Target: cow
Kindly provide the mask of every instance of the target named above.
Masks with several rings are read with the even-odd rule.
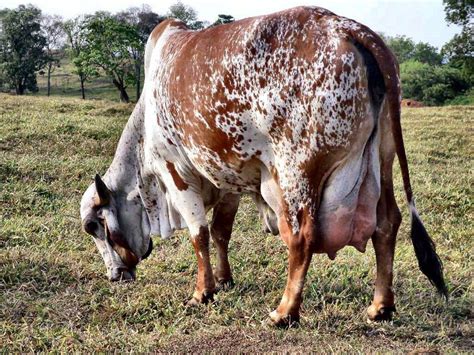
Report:
[[[374,297],[367,316],[372,320],[390,320],[395,306],[392,286],[395,239],[402,218],[394,196],[392,169],[394,157],[398,157],[412,225],[411,237],[421,270],[443,295],[447,295],[441,262],[415,208],[400,120],[401,90],[397,60],[378,35],[362,24],[317,7],[298,7],[284,11],[196,31],[189,30],[180,20],[168,19],[153,29],[146,46],[144,90],[120,138],[114,159],[103,178],[97,175],[80,202],[83,230],[92,235],[105,262],[111,280],[134,278],[136,265],[150,254],[152,246],[151,235],[169,238],[175,230],[188,228],[196,255],[198,269],[195,291],[188,305],[210,302],[216,290],[232,284],[232,275],[227,256],[232,226],[242,192],[253,196],[268,231],[279,235],[288,248],[288,278],[280,304],[270,315],[271,324],[286,326],[298,321],[304,281],[313,253],[326,253],[332,260],[342,247],[349,245],[364,253],[369,238],[374,244],[377,270]],[[217,266],[213,273],[209,255],[210,236],[217,249]],[[212,208],[214,213],[209,225],[205,215]]]

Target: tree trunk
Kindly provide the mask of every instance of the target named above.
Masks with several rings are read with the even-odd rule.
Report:
[[[128,103],[130,102],[129,97],[124,87],[120,88],[120,98],[121,102]]]
[[[126,91],[126,88],[122,80],[119,81],[115,79],[113,79],[113,84],[116,86],[120,93],[120,101],[125,103],[129,103],[130,102],[129,97]]]
[[[48,65],[47,82],[47,94],[48,98],[50,96],[51,88],[51,75],[52,63],[49,63]]]
[[[81,92],[82,98],[84,101],[85,99],[85,93],[84,82],[85,80],[83,75],[80,75]]]
[[[15,90],[17,95],[24,95],[24,93],[25,89],[23,83],[22,85],[22,80],[20,79],[17,83],[16,87],[15,85]]]
[[[141,65],[140,61],[137,61],[136,65],[135,63],[136,79],[136,100],[138,103],[138,101],[140,97],[141,79]]]

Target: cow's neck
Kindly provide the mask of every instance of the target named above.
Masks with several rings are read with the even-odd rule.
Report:
[[[140,142],[143,138],[144,116],[144,109],[142,100],[140,99],[128,121],[119,141],[114,158],[104,177],[105,183],[113,190],[127,193],[136,188],[137,182],[136,178],[139,167],[139,154]]]

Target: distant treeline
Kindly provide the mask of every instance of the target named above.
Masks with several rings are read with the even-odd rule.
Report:
[[[471,26],[442,47],[441,51],[427,43],[420,42],[416,43],[411,39],[404,36],[389,37],[381,34],[386,43],[396,55],[400,64],[400,74],[402,85],[403,97],[416,100],[428,105],[440,105],[448,103],[469,104],[474,104],[474,93],[472,89],[474,81],[474,56],[473,39],[474,33]],[[470,38],[465,35],[466,31],[471,33]]]
[[[38,7],[30,5],[20,5],[17,9],[0,9],[0,91],[14,92],[19,95],[38,91],[37,74],[44,75],[47,79],[47,96],[51,91],[51,75],[65,57],[72,65],[71,74],[77,75],[80,84],[82,98],[85,98],[85,88],[90,81],[100,76],[107,77],[119,93],[121,102],[129,102],[129,88],[134,87],[136,98],[140,96],[143,73],[144,50],[147,39],[154,27],[166,18],[172,17],[180,19],[193,30],[235,21],[231,15],[219,15],[213,24],[198,20],[197,12],[193,8],[179,1],[170,7],[166,14],[158,14],[152,11],[150,6],[133,7],[114,14],[103,11],[79,16],[73,19],[65,20],[57,15],[44,15]],[[426,43],[417,43],[404,36],[389,37],[380,34],[399,59],[404,97],[417,100],[429,105],[438,105],[450,102],[463,95],[472,97],[472,88],[474,80],[474,52],[473,5],[469,2],[453,0],[444,0],[446,15],[446,19],[451,23],[463,26],[461,34],[457,35],[440,50]]]
[[[28,91],[33,92],[38,91],[37,74],[46,75],[48,97],[51,90],[51,74],[59,66],[62,59],[67,56],[73,64],[73,73],[77,75],[80,83],[82,98],[85,98],[85,87],[89,81],[99,76],[106,76],[118,91],[121,102],[129,102],[129,94],[127,90],[131,85],[135,87],[137,98],[140,94],[145,45],[149,35],[155,26],[165,19],[170,17],[182,19],[192,30],[235,21],[231,15],[219,15],[215,22],[211,24],[198,20],[196,11],[190,6],[178,2],[170,7],[166,15],[155,14],[148,5],[133,7],[115,14],[103,11],[93,14],[81,15],[68,21],[57,15],[44,15],[38,7],[30,5],[20,5],[17,9],[0,9],[0,90],[5,91],[13,91],[20,96]]]

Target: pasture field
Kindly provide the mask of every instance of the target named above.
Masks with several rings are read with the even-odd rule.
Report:
[[[79,77],[74,72],[74,66],[66,55],[60,62],[60,66],[55,68],[51,75],[51,96],[57,96],[73,98],[81,98],[81,94]],[[102,100],[119,101],[119,92],[113,85],[110,78],[106,76],[101,76],[92,78],[85,83],[85,95],[87,100]],[[47,74],[37,74],[38,92],[29,95],[37,96],[47,96]],[[131,101],[136,101],[135,89],[135,85],[128,85],[127,90]],[[142,86],[144,77],[142,71]]]
[[[133,283],[110,283],[105,276],[105,267],[90,237],[81,231],[79,212],[80,197],[97,172],[104,173],[112,159],[119,136],[133,106],[106,101],[84,101],[68,98],[19,97],[0,95],[0,352],[53,351],[139,351],[252,352],[256,351],[377,352],[439,351],[444,352],[474,352],[473,282],[474,278],[474,217],[473,208],[474,106],[442,107],[403,110],[403,124],[417,206],[444,262],[446,278],[451,295],[449,303],[443,301],[419,270],[409,236],[409,219],[403,197],[398,165],[395,169],[397,194],[404,218],[399,234],[396,252],[394,288],[397,296],[397,312],[392,322],[370,324],[366,323],[365,310],[372,298],[375,269],[375,258],[371,244],[364,255],[351,248],[342,250],[334,262],[323,255],[315,255],[306,282],[301,323],[298,328],[286,330],[270,328],[262,323],[281,297],[286,279],[286,250],[280,238],[263,234],[255,207],[248,197],[244,198],[239,211],[230,245],[235,287],[217,295],[214,304],[188,309],[183,304],[192,294],[197,266],[188,232],[180,232],[168,241],[156,240],[153,254],[138,267],[137,280]]]

